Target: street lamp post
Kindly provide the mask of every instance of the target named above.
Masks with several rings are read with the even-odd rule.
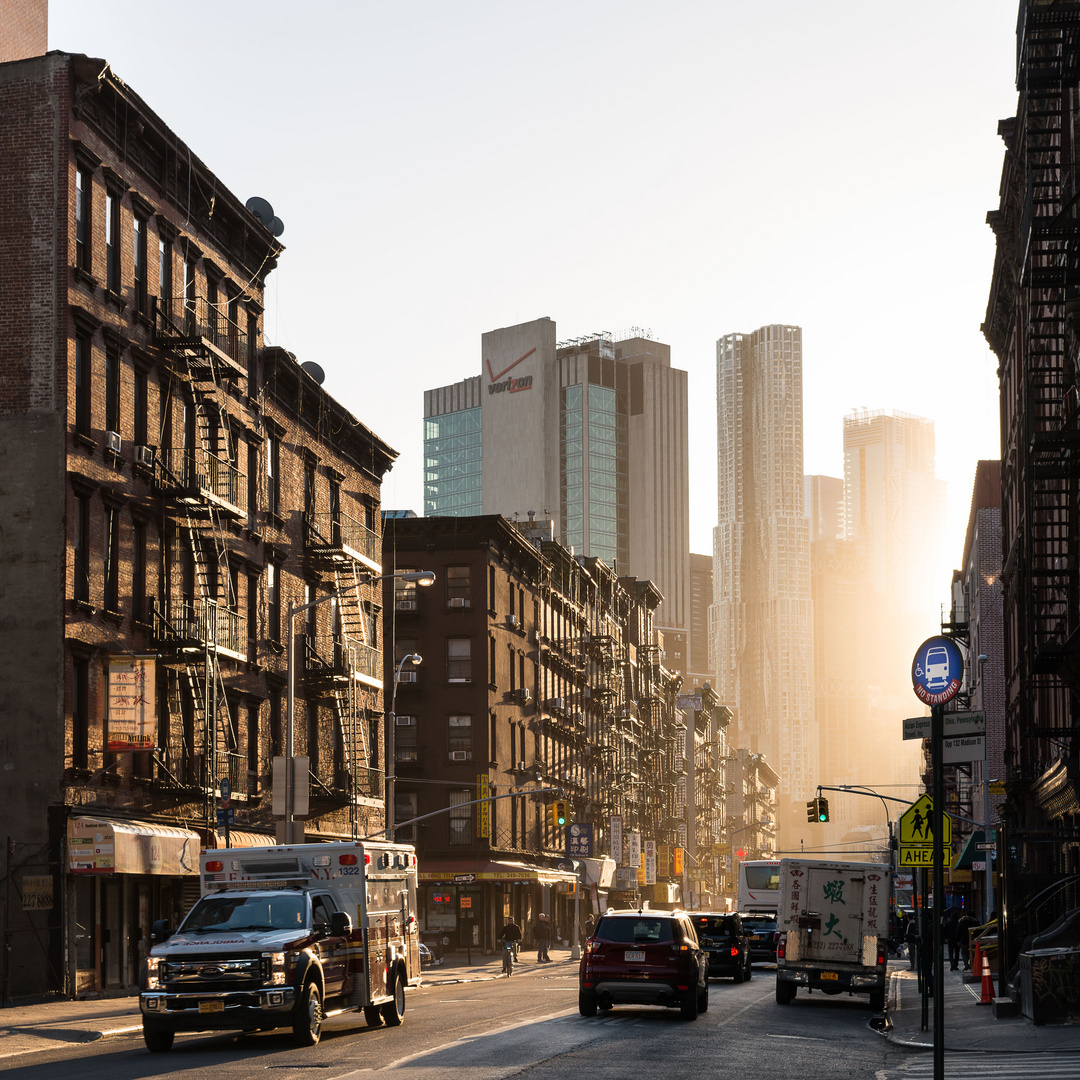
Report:
[[[303,843],[304,829],[296,821],[296,785],[294,747],[295,679],[296,659],[296,638],[294,630],[294,617],[339,596],[348,589],[388,579],[408,581],[424,587],[432,585],[436,579],[433,571],[407,571],[381,575],[367,574],[358,578],[355,585],[314,599],[302,605],[289,601],[287,616],[287,712],[284,780],[285,784],[284,815],[284,835],[281,840],[286,844]]]
[[[402,669],[407,662],[418,667],[422,662],[422,656],[411,653],[403,657],[396,667],[391,696],[391,704],[388,716],[386,739],[386,794],[385,815],[387,840],[393,842],[395,838],[395,823],[396,739],[396,696]]]

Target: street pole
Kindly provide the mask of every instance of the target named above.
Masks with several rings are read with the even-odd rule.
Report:
[[[933,783],[932,831],[933,835],[932,853],[933,893],[933,967],[932,982],[934,1002],[934,1037],[933,1056],[934,1080],[944,1080],[944,967],[942,951],[942,914],[944,903],[943,847],[942,840],[944,833],[944,808],[943,748],[944,704],[935,704],[931,710],[931,747]]]
[[[286,845],[296,842],[294,837],[295,823],[294,818],[295,806],[294,742],[295,672],[296,661],[295,650],[294,619],[297,609],[294,601],[290,600],[288,606],[287,639],[287,692],[285,766],[285,830],[284,841]]]
[[[387,764],[386,771],[386,800],[385,805],[386,837],[389,842],[395,841],[395,817],[396,745],[396,695],[402,669],[406,662],[416,665],[422,664],[422,656],[410,653],[403,657],[397,666],[392,687],[391,705],[387,720],[386,743]]]

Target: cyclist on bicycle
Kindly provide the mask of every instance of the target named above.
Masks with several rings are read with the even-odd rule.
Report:
[[[503,970],[509,977],[512,972],[514,961],[516,957],[518,946],[522,938],[521,928],[511,918],[504,926],[500,933],[500,937],[503,943]]]

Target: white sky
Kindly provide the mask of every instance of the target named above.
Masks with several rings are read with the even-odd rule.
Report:
[[[898,409],[936,420],[938,473],[951,489],[946,568],[959,563],[976,459],[999,456],[996,365],[980,332],[992,269],[993,239],[984,214],[996,205],[1003,152],[996,121],[1014,113],[1015,0],[788,0],[460,2],[280,2],[276,0],[51,0],[49,47],[104,57],[240,199],[263,195],[285,223],[285,254],[268,282],[266,339],[325,367],[327,389],[402,454],[384,487],[384,505],[422,511],[422,391],[479,372],[482,332],[546,315],[556,320],[560,339],[641,326],[672,347],[672,363],[690,372],[692,548],[709,554],[715,515],[715,340],[778,321],[804,328],[805,471],[842,476],[842,417],[854,408]]]

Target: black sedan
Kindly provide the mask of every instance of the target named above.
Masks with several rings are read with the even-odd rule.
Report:
[[[777,921],[775,915],[764,913],[743,913],[740,918],[748,936],[751,960],[758,963],[775,963],[779,936]]]

